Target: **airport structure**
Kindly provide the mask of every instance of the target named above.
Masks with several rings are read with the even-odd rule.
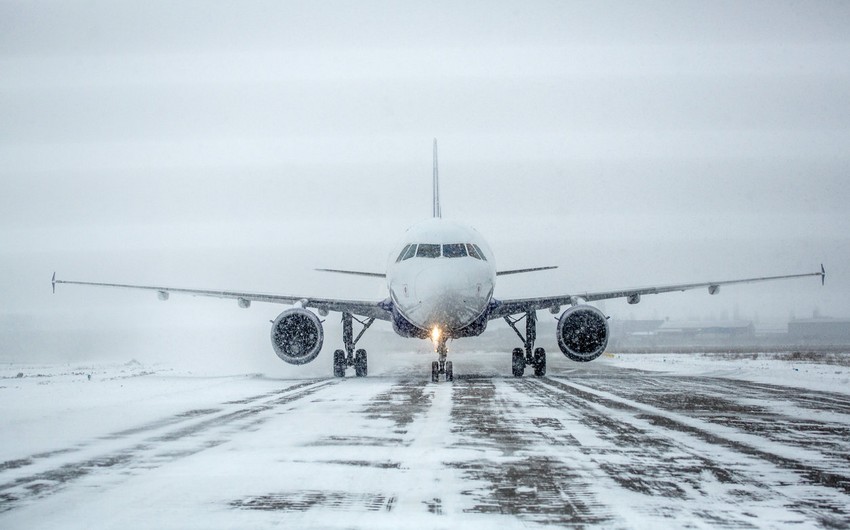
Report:
[[[850,319],[828,318],[814,318],[810,319],[802,319],[790,321],[788,325],[788,335],[792,340],[801,341],[833,342],[843,344],[850,344]]]
[[[817,349],[827,347],[850,347],[850,319],[818,317],[809,319],[796,319],[787,323],[787,327],[780,329],[761,327],[748,320],[708,321],[641,320],[611,320],[611,339],[608,351],[642,351],[653,348],[660,349],[679,348],[685,350],[697,349],[716,350],[752,349],[752,351],[798,349]]]

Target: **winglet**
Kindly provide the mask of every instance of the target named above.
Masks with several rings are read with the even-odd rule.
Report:
[[[441,218],[441,212],[439,194],[438,162],[437,138],[434,138],[433,147],[433,218]]]
[[[822,286],[825,285],[825,270],[823,264],[821,264],[821,272]]]
[[[54,295],[55,293],[56,279],[56,275],[55,271],[54,271],[51,282],[52,284],[52,289]]]

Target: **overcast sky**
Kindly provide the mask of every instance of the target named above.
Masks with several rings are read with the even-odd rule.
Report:
[[[0,2],[0,312],[57,320],[104,321],[104,314],[140,320],[164,318],[150,295],[120,292],[91,294],[70,286],[50,296],[50,273],[69,279],[254,290],[292,294],[381,299],[386,290],[379,280],[318,275],[313,267],[381,270],[403,229],[430,214],[431,139],[440,139],[443,216],[472,224],[492,243],[500,269],[559,264],[558,271],[502,279],[496,296],[522,296],[814,271],[822,261],[830,274],[825,289],[814,279],[724,290],[720,296],[676,294],[645,298],[637,307],[610,301],[604,308],[615,317],[759,317],[850,316],[850,213],[850,5],[846,2],[210,2],[45,1]],[[191,319],[213,302],[187,299],[170,306],[168,319],[180,323],[179,303]],[[266,324],[281,308],[268,307],[238,314]],[[214,318],[239,312],[223,300]]]

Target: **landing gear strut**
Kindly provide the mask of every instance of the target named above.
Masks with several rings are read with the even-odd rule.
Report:
[[[363,349],[354,350],[357,343],[374,321],[374,317],[363,321],[354,318],[352,314],[344,312],[342,315],[343,331],[343,339],[345,350],[335,350],[333,361],[333,373],[335,377],[345,377],[347,367],[354,367],[356,376],[364,378],[367,374],[367,352]],[[363,327],[355,338],[353,334],[353,320],[357,320]]]
[[[453,369],[452,362],[446,360],[447,354],[447,337],[442,337],[438,338],[437,351],[440,360],[432,362],[431,378],[434,383],[439,382],[440,375],[444,373],[446,381],[453,381]]]
[[[546,376],[546,354],[543,348],[534,348],[534,343],[536,339],[536,323],[537,321],[536,312],[532,311],[527,311],[524,316],[516,318],[509,316],[504,317],[505,320],[518,336],[524,345],[524,350],[521,348],[515,348],[512,352],[512,372],[515,377],[523,377],[526,366],[531,365],[534,369],[534,375],[538,377]],[[524,318],[526,322],[526,332],[524,337],[515,325]]]

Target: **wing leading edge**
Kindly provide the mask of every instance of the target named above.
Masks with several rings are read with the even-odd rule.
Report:
[[[57,280],[54,273],[52,280],[54,292],[56,284],[80,285],[154,291],[158,293],[160,299],[166,300],[170,293],[174,293],[237,300],[241,307],[248,307],[251,302],[263,302],[283,304],[294,304],[299,303],[304,307],[312,308],[322,311],[347,312],[355,315],[374,318],[380,320],[391,320],[391,313],[385,309],[383,302],[331,299],[246,292],[219,290],[192,289],[158,286],[149,286],[61,280]]]
[[[222,290],[191,289],[161,286],[153,286],[57,280],[54,272],[52,283],[54,291],[57,284],[79,285],[155,291],[163,301],[172,293],[228,299],[235,299],[241,307],[248,307],[251,302],[263,302],[283,304],[297,304],[322,311],[347,312],[355,315],[390,321],[391,315],[387,301],[379,301],[345,300]],[[820,272],[708,282],[669,285],[598,292],[590,292],[560,295],[556,296],[497,300],[488,318],[493,319],[524,312],[555,308],[582,302],[589,302],[619,298],[628,298],[630,303],[637,303],[642,295],[692,290],[707,287],[710,294],[716,294],[721,286],[817,276],[825,281],[825,271],[822,264]]]
[[[749,283],[816,276],[820,276],[823,284],[825,277],[825,270],[821,264],[821,271],[817,272],[788,275],[763,277],[721,281],[680,284],[599,292],[589,292],[546,297],[499,300],[496,306],[490,313],[490,319],[502,318],[506,316],[531,311],[554,308],[581,302],[589,302],[619,298],[628,298],[630,303],[637,303],[642,295],[668,293],[666,292],[684,291],[707,287],[710,294],[717,294],[721,285],[728,285]]]

